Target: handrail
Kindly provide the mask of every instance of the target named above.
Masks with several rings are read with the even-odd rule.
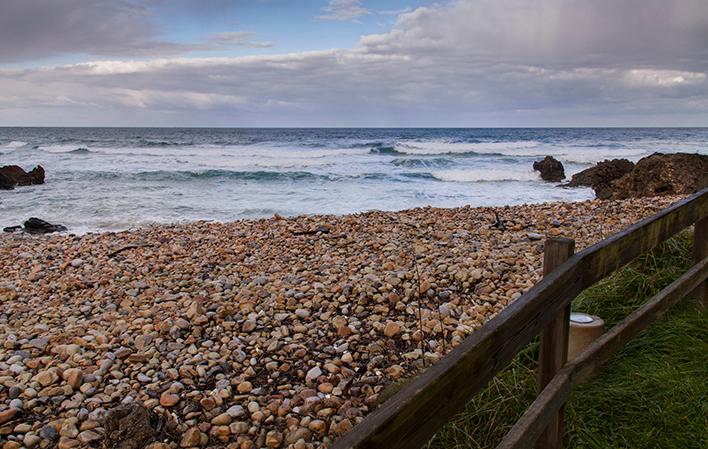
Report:
[[[597,369],[634,337],[647,328],[673,305],[699,285],[708,275],[708,256],[654,296],[593,343],[588,346],[577,358],[561,369],[526,411],[497,447],[497,449],[521,449],[531,446],[570,395],[573,388],[591,377]]]
[[[500,371],[506,366],[508,362],[566,307],[580,292],[687,227],[708,216],[708,187],[691,196],[609,238],[602,241],[574,255],[471,335],[433,366],[414,379],[333,445],[333,449],[364,448],[408,449],[422,447],[436,431],[456,413]]]

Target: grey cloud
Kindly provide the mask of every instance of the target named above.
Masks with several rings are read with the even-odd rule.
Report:
[[[64,53],[82,53],[107,56],[144,56],[167,55],[202,49],[203,45],[178,44],[156,40],[156,33],[150,22],[147,6],[156,0],[3,0],[0,9],[0,62],[10,62],[34,59]]]
[[[319,20],[346,21],[353,21],[365,15],[371,14],[371,11],[361,5],[361,0],[330,0],[328,4],[321,9],[324,14],[315,17]]]
[[[360,45],[352,49],[226,58],[166,58],[141,61],[98,61],[37,70],[0,70],[0,122],[7,124],[33,120],[32,124],[287,126],[409,126],[692,125],[708,123],[708,79],[701,26],[707,14],[695,9],[696,1],[676,0],[666,7],[650,0],[642,3],[659,9],[642,11],[649,26],[659,13],[670,19],[669,24],[651,31],[624,31],[617,25],[595,32],[626,40],[614,48],[607,44],[608,36],[577,38],[597,26],[599,6],[611,8],[604,0],[580,4],[572,1],[535,1],[540,17],[526,15],[526,23],[517,18],[512,6],[521,7],[517,0],[493,1],[488,5],[504,3],[507,8],[491,6],[487,18],[476,17],[478,1],[460,1],[453,4],[418,9],[401,15],[390,33],[362,37]],[[663,45],[652,52],[632,35],[642,34]],[[572,3],[577,9],[551,10],[549,5],[566,8]],[[553,38],[541,32],[545,22]],[[615,11],[619,15],[627,14],[624,5]],[[578,23],[586,16],[591,25]]]
[[[479,0],[471,1],[459,0],[446,6],[422,8],[400,15],[392,31],[384,34],[366,36],[360,41],[364,51],[371,53],[400,53],[423,56],[433,54],[470,58],[479,61],[501,61],[562,67],[624,65],[672,66],[677,63],[704,69],[708,64],[708,10],[705,0]]]
[[[253,41],[252,38],[255,34],[254,32],[238,31],[230,32],[219,33],[210,37],[209,42],[216,45],[227,46],[234,45],[255,48],[268,48],[273,47],[273,43],[267,42]]]

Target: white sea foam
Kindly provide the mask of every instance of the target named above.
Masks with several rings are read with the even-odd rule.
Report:
[[[419,155],[462,154],[468,153],[485,154],[501,154],[518,156],[533,155],[539,154],[538,150],[542,143],[535,141],[484,142],[471,143],[440,141],[421,141],[399,140],[395,146],[395,150],[400,153]]]
[[[487,182],[510,181],[536,181],[540,180],[538,173],[531,170],[506,170],[470,169],[452,169],[448,170],[433,171],[431,174],[438,180],[452,182]]]
[[[7,150],[13,150],[24,146],[27,145],[27,142],[19,141],[12,141],[4,144],[0,144],[0,149]]]

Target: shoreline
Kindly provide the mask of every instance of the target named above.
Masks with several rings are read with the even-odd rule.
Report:
[[[0,285],[0,386],[0,431],[7,440],[39,442],[53,430],[65,447],[102,441],[104,413],[123,402],[138,401],[168,421],[177,438],[170,447],[198,447],[204,438],[214,447],[321,447],[351,428],[373,409],[388,386],[435,362],[540,279],[543,239],[548,235],[575,238],[578,251],[673,203],[681,197],[661,197],[611,201],[559,202],[501,207],[417,208],[394,212],[371,211],[348,215],[316,215],[148,226],[126,231],[40,237],[15,234],[0,238],[0,268],[5,276]],[[12,409],[18,410],[5,422],[2,417]],[[494,227],[497,217],[505,224]]]

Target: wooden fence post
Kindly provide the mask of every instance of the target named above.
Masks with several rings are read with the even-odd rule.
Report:
[[[569,303],[544,329],[541,334],[539,358],[539,365],[537,378],[539,392],[543,389],[563,366],[567,360],[570,307]],[[552,238],[545,241],[544,252],[543,273],[545,277],[573,255],[575,248],[575,240],[564,238]],[[554,417],[539,438],[536,445],[537,449],[560,449],[562,445],[562,438],[563,434],[562,423],[563,408],[561,408],[556,417]]]
[[[708,256],[708,217],[705,217],[695,223],[694,230],[693,255],[693,260],[694,264],[698,263],[704,258]],[[704,283],[698,287],[692,292],[692,296],[702,305],[708,307],[708,281],[704,281]]]

